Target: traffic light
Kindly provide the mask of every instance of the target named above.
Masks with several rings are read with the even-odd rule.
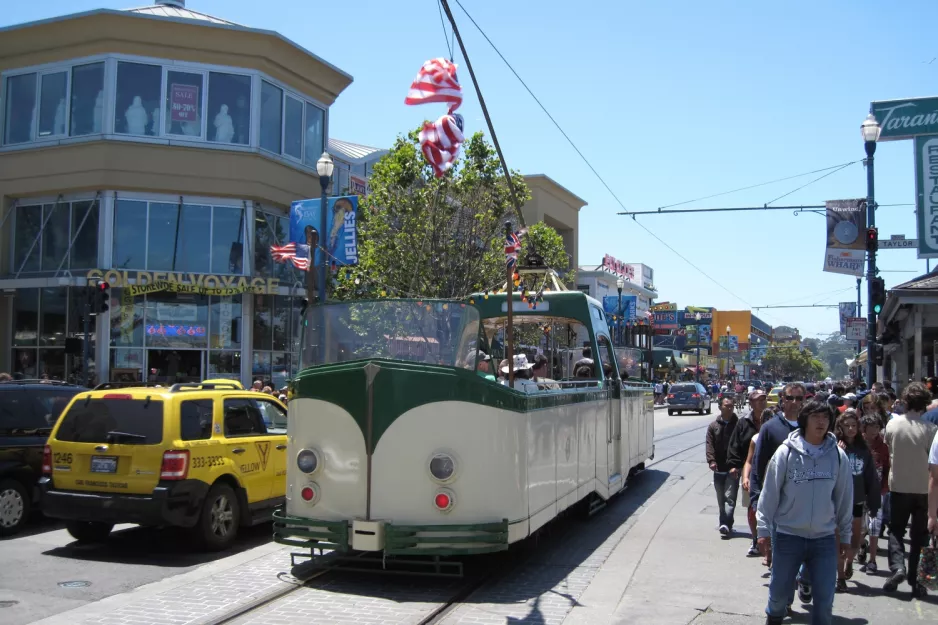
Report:
[[[94,290],[91,310],[92,314],[97,314],[106,312],[109,308],[110,295],[109,294],[109,283],[102,281],[94,285]]]
[[[866,243],[866,248],[868,252],[876,252],[878,249],[878,231],[876,227],[872,227],[867,229]]]
[[[872,278],[871,284],[870,299],[870,304],[874,313],[878,315],[880,314],[884,305],[886,297],[886,292],[883,278]]]
[[[883,345],[878,343],[873,343],[873,355],[874,353],[873,361],[876,366],[883,366],[884,356]]]

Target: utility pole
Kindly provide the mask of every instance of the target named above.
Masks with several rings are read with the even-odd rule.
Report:
[[[82,366],[83,386],[87,387],[89,383],[90,338],[90,320],[92,308],[92,299],[94,295],[94,291],[89,282],[85,287],[84,296],[83,329],[83,349]]]

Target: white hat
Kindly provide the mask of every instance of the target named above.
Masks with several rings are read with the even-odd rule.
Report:
[[[524,353],[518,354],[513,356],[513,371],[531,369],[533,366],[533,364],[528,362],[526,355]],[[508,374],[509,369],[507,365],[501,368],[502,373]]]

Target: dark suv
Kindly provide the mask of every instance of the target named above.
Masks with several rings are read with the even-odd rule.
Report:
[[[74,395],[88,389],[67,383],[33,380],[0,382],[0,537],[14,534],[24,527],[32,507],[37,504],[39,499],[38,480],[41,475],[42,457],[47,438],[61,413]]]

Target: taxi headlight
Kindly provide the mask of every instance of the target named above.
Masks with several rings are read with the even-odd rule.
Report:
[[[308,449],[303,449],[298,453],[296,458],[297,466],[301,471],[307,474],[312,474],[319,468],[320,464],[318,455],[315,451]]]

